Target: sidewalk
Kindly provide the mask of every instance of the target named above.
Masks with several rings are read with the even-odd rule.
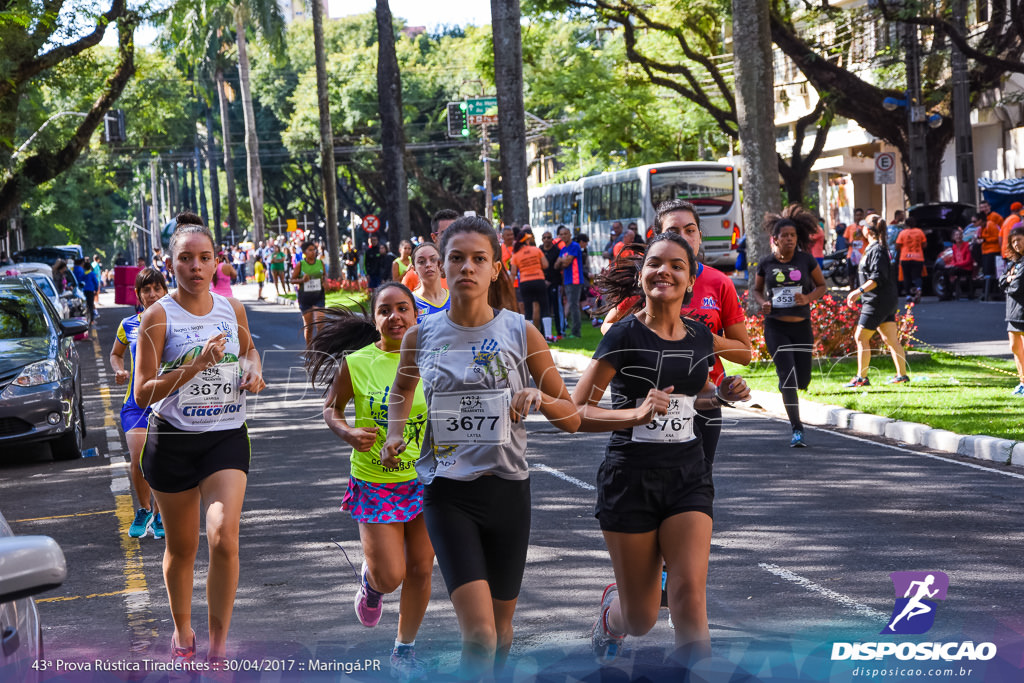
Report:
[[[1024,443],[980,435],[961,435],[947,430],[935,429],[925,424],[906,422],[893,418],[860,412],[833,405],[822,404],[800,398],[801,420],[810,425],[842,429],[868,437],[889,439],[900,445],[917,446],[948,454],[963,456],[1005,465],[1024,466]],[[758,410],[785,419],[786,415],[781,395],[775,392],[752,390],[750,403],[738,407],[744,410]],[[592,359],[584,355],[551,349],[556,366],[563,369],[581,373]]]

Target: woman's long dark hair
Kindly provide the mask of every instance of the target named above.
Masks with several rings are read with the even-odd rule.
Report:
[[[405,286],[398,282],[388,281],[376,289],[371,297],[368,309],[361,306],[358,312],[340,307],[330,307],[318,310],[323,314],[321,322],[315,324],[319,329],[312,339],[305,355],[304,364],[313,386],[331,383],[344,355],[379,341],[381,336],[374,322],[374,313],[378,296],[388,288],[399,288],[415,309],[415,303],[412,292]]]
[[[869,234],[881,243],[882,248],[887,250],[887,225],[884,219],[877,215],[873,214],[869,219],[864,229],[865,234]],[[870,220],[873,216],[874,220]]]
[[[813,213],[798,204],[791,204],[783,209],[781,213],[771,213],[766,215],[764,221],[765,229],[773,238],[777,238],[782,228],[788,226],[793,226],[797,234],[797,248],[802,251],[810,252],[810,236],[817,230],[817,220]]]
[[[635,312],[644,306],[644,294],[640,280],[640,275],[645,257],[645,252],[649,252],[660,241],[669,241],[682,247],[687,255],[689,272],[695,275],[698,262],[692,248],[685,239],[673,232],[662,232],[652,238],[647,245],[631,245],[631,249],[639,253],[635,256],[618,259],[613,267],[608,270],[606,274],[596,277],[595,283],[607,305],[598,312],[602,313],[617,307],[621,302],[634,297],[639,297],[636,304],[626,313]],[[688,304],[692,298],[692,291],[686,294],[682,304]]]
[[[459,234],[473,233],[482,235],[488,240],[492,249],[492,257],[495,262],[500,262],[501,254],[501,246],[496,232],[486,219],[476,216],[464,216],[453,222],[442,234],[439,247],[443,263],[445,259],[448,245],[453,237]],[[499,268],[498,277],[490,284],[488,294],[488,305],[496,309],[505,309],[518,313],[518,307],[515,296],[514,287],[510,276],[503,266]]]

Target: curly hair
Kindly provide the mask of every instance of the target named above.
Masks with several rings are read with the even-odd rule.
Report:
[[[810,250],[810,237],[817,229],[817,220],[813,213],[799,204],[791,204],[783,209],[781,213],[768,213],[764,219],[764,229],[774,238],[778,238],[782,227],[791,226],[797,231],[797,248],[805,252]]]

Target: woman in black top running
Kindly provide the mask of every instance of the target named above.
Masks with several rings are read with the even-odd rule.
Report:
[[[859,265],[859,279],[862,284],[847,295],[847,305],[853,309],[859,298],[862,305],[860,317],[855,333],[858,371],[856,376],[844,386],[851,388],[870,385],[867,375],[871,356],[870,340],[877,330],[889,349],[897,371],[896,376],[888,380],[889,384],[909,383],[905,353],[900,341],[895,316],[898,305],[898,292],[886,242],[886,225],[877,215],[869,218],[864,230],[868,245]]]
[[[706,607],[706,579],[710,548],[714,491],[710,462],[704,456],[700,430],[693,429],[696,410],[711,410],[750,395],[741,377],[724,377],[719,388],[708,378],[715,361],[713,333],[700,322],[680,317],[680,311],[692,296],[698,265],[691,246],[678,234],[667,232],[652,238],[640,270],[626,259],[598,284],[612,305],[643,292],[645,306],[613,326],[600,343],[592,361],[578,383],[572,398],[582,411],[581,431],[613,431],[599,472],[596,512],[612,561],[616,581],[605,589],[592,635],[592,649],[601,664],[616,658],[626,635],[644,635],[655,625],[660,607],[663,559],[668,572],[667,593],[680,658],[705,656],[710,649]],[[607,389],[611,390],[612,410],[597,405]],[[634,274],[629,282],[618,276],[630,269]]]
[[[810,236],[817,224],[814,215],[799,205],[790,205],[780,214],[769,214],[764,221],[772,239],[772,255],[759,264],[752,292],[764,315],[764,334],[766,346],[774,361],[785,408],[792,427],[791,447],[804,447],[803,425],[800,419],[798,390],[805,390],[810,383],[814,337],[810,316],[810,303],[824,296],[827,289],[821,269],[809,252]]]

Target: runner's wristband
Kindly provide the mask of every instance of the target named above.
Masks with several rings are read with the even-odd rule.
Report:
[[[717,401],[720,406],[734,407],[733,403],[726,401],[720,394],[720,387],[716,386],[715,391],[713,398]]]

